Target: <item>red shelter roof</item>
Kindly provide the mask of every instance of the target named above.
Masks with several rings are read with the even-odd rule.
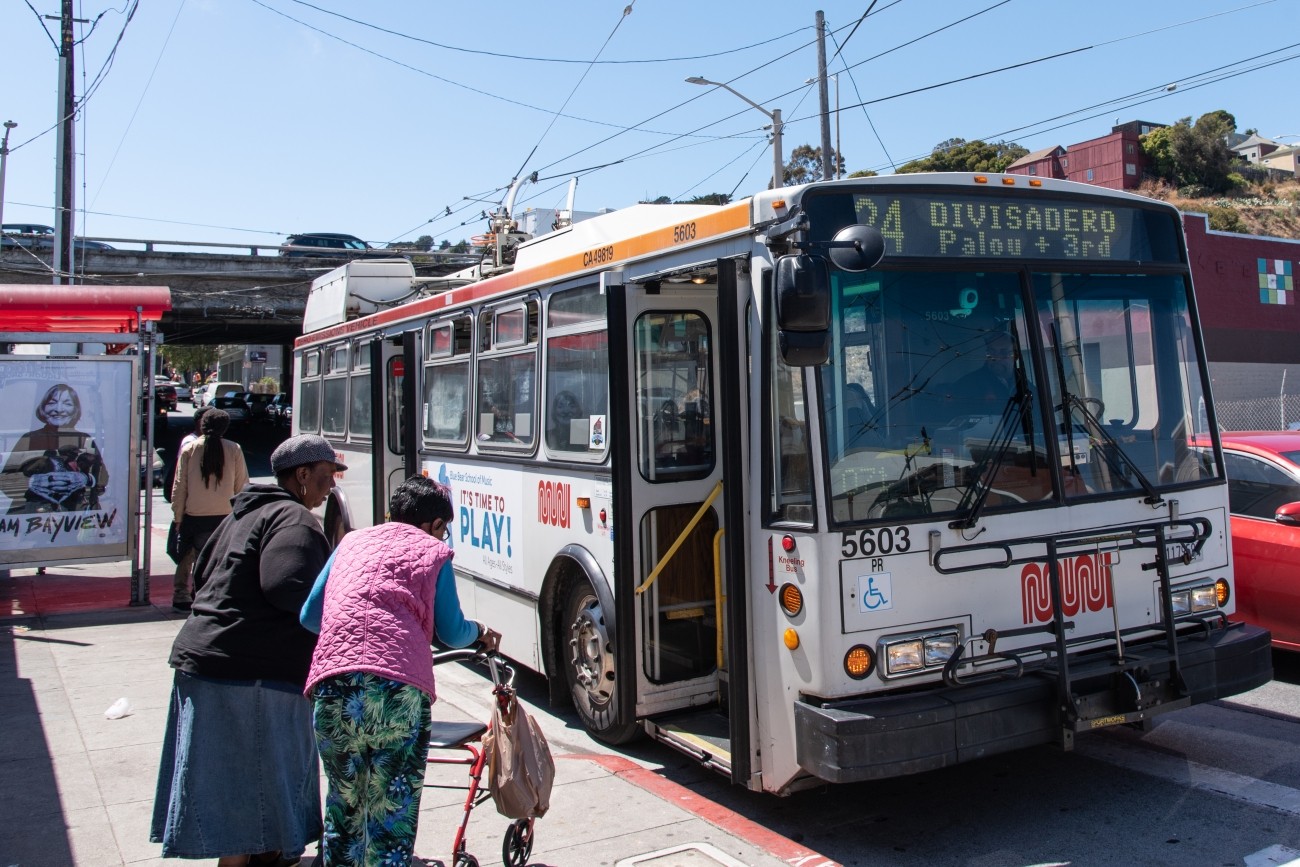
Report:
[[[0,331],[43,333],[135,333],[141,321],[158,321],[164,312],[171,309],[170,288],[157,286],[108,286],[29,284],[0,284]]]

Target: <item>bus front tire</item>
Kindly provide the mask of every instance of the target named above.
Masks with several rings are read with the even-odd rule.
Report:
[[[600,602],[589,582],[584,579],[570,583],[565,596],[563,623],[567,624],[564,652],[564,672],[574,706],[584,726],[593,737],[612,745],[624,744],[637,737],[641,730],[635,722],[621,722],[617,696],[617,670],[612,640],[606,628],[605,616]]]

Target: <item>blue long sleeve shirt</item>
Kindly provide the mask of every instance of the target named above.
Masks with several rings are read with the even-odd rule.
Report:
[[[434,624],[436,636],[440,643],[453,648],[469,646],[479,637],[480,628],[477,622],[464,617],[460,604],[453,570],[449,560],[438,574],[434,608]],[[300,621],[304,627],[315,633],[320,633],[325,588],[337,549],[320,572],[300,613]]]

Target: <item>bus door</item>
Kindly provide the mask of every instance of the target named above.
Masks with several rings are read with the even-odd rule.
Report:
[[[417,368],[417,331],[408,331],[374,343],[374,368],[383,372],[373,379],[373,406],[383,408],[382,436],[378,430],[373,440],[374,450],[373,459],[374,475],[372,482],[375,524],[383,522],[391,494],[402,481],[418,471],[417,439],[419,432],[415,426],[408,423],[407,410],[414,405],[414,381]]]
[[[649,718],[655,736],[730,770],[729,737],[721,692],[725,661],[720,534],[723,523],[721,491],[723,420],[716,409],[719,366],[716,286],[666,283],[626,286],[626,361],[625,418],[630,419],[630,460],[615,475],[627,488],[617,528],[631,580],[620,574],[617,593],[633,595],[632,607],[619,606],[634,619],[637,718]]]

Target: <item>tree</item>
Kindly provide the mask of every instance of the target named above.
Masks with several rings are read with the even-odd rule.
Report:
[[[644,200],[638,203],[642,204],[663,205],[672,203],[671,197],[666,196],[660,196],[652,200]]]
[[[879,174],[873,170],[867,169],[865,170],[859,170],[848,175],[849,178],[860,178],[875,177]]]
[[[1029,153],[1027,149],[1013,142],[1002,141],[990,143],[978,140],[968,142],[958,137],[939,143],[929,157],[907,163],[897,169],[897,173],[908,173],[938,171],[1002,172],[1012,163]]]
[[[193,345],[163,344],[159,351],[167,366],[183,374],[198,372],[204,374],[216,368],[220,355],[220,347],[213,345]]]
[[[725,193],[712,193],[704,195],[698,196],[681,201],[682,204],[697,204],[720,205],[725,205],[730,203],[731,199],[730,195]]]
[[[419,251],[427,251],[431,249],[433,244],[433,238],[427,235],[423,235],[412,241],[401,241],[392,243],[386,246],[389,249]]]
[[[784,185],[798,185],[823,179],[822,166],[822,148],[804,144],[796,147],[792,152],[789,161],[784,165],[783,180]],[[838,167],[842,167],[843,155],[832,150],[832,177]]]
[[[1235,118],[1226,111],[1217,110],[1202,115],[1194,125],[1176,124],[1173,140],[1173,152],[1181,184],[1193,184],[1202,186],[1210,193],[1222,193],[1234,187],[1230,176],[1236,156],[1228,144],[1228,138],[1236,129]]]
[[[1221,109],[1204,114],[1193,124],[1190,117],[1182,118],[1171,127],[1155,130],[1142,137],[1143,150],[1158,176],[1180,187],[1192,187],[1194,192],[1224,193],[1236,186],[1232,172],[1237,158],[1227,141],[1236,128],[1235,117],[1230,113]]]
[[[1140,137],[1140,144],[1147,161],[1150,171],[1160,178],[1174,184],[1178,184],[1173,148],[1174,127],[1158,127]],[[1189,122],[1191,118],[1186,118],[1180,123]]]

